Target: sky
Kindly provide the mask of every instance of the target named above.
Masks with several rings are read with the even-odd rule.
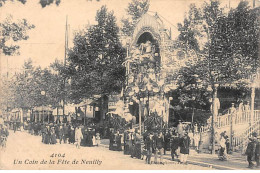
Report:
[[[65,30],[66,16],[68,16],[69,31],[69,47],[73,47],[73,35],[76,31],[85,27],[89,24],[95,24],[95,19],[96,11],[103,5],[107,5],[109,10],[113,10],[115,15],[117,18],[118,25],[121,25],[120,20],[125,16],[127,16],[126,11],[127,5],[132,0],[102,0],[98,2],[94,0],[91,1],[87,0],[62,0],[59,6],[53,4],[44,8],[39,4],[39,0],[27,0],[27,3],[24,5],[18,2],[6,2],[3,7],[0,7],[0,22],[4,20],[10,13],[16,21],[23,18],[27,19],[30,24],[34,24],[35,28],[29,31],[28,30],[29,40],[19,42],[20,50],[20,55],[12,56],[5,56],[1,54],[1,70],[2,74],[6,74],[7,66],[8,65],[9,72],[20,71],[25,60],[30,58],[35,66],[47,67],[56,59],[63,60],[64,58]],[[178,22],[182,22],[185,14],[188,10],[190,4],[195,3],[200,5],[204,2],[201,0],[150,0],[150,6],[149,11],[156,12],[167,20],[168,25],[171,26],[173,38],[177,37],[178,33],[176,27]],[[231,7],[236,7],[239,1],[237,0],[221,0],[223,5],[228,5],[230,1]]]

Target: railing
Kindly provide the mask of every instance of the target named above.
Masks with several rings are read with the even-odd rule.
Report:
[[[233,145],[232,143],[233,148],[237,150],[241,150],[242,152],[242,154],[245,150],[248,140],[249,137],[251,137],[253,132],[257,132],[259,135],[260,131],[260,119],[257,120],[259,121],[257,121],[253,124],[248,127],[241,135],[237,136],[234,135],[233,140]]]
[[[251,121],[251,111],[249,110],[250,111],[240,112],[236,112],[235,115],[234,113],[232,118],[233,124],[233,125],[246,124],[246,123],[249,124],[251,123],[258,122],[260,119],[260,110],[254,110],[252,120],[252,122]],[[230,126],[231,126],[231,114],[224,114],[226,115],[217,116],[215,121],[215,125],[217,129],[224,128]],[[210,130],[211,129],[211,125],[212,117],[210,117],[207,121],[207,125],[201,128],[200,131],[202,132],[206,132]]]

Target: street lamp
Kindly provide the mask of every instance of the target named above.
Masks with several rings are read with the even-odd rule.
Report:
[[[43,101],[42,104],[42,113],[41,118],[39,116],[39,120],[40,122],[42,118],[42,121],[44,121],[44,114],[43,105]],[[46,92],[43,90],[42,89],[41,94],[43,97],[46,95]],[[48,118],[48,124],[49,122],[49,116]]]

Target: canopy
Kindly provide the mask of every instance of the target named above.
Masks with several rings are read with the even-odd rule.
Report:
[[[52,111],[52,108],[48,106],[40,106],[38,107],[34,107],[33,110],[36,111]]]

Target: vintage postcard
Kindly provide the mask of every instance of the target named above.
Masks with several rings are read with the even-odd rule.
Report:
[[[260,170],[260,73],[259,66],[260,0],[255,0],[0,0],[0,170]]]

